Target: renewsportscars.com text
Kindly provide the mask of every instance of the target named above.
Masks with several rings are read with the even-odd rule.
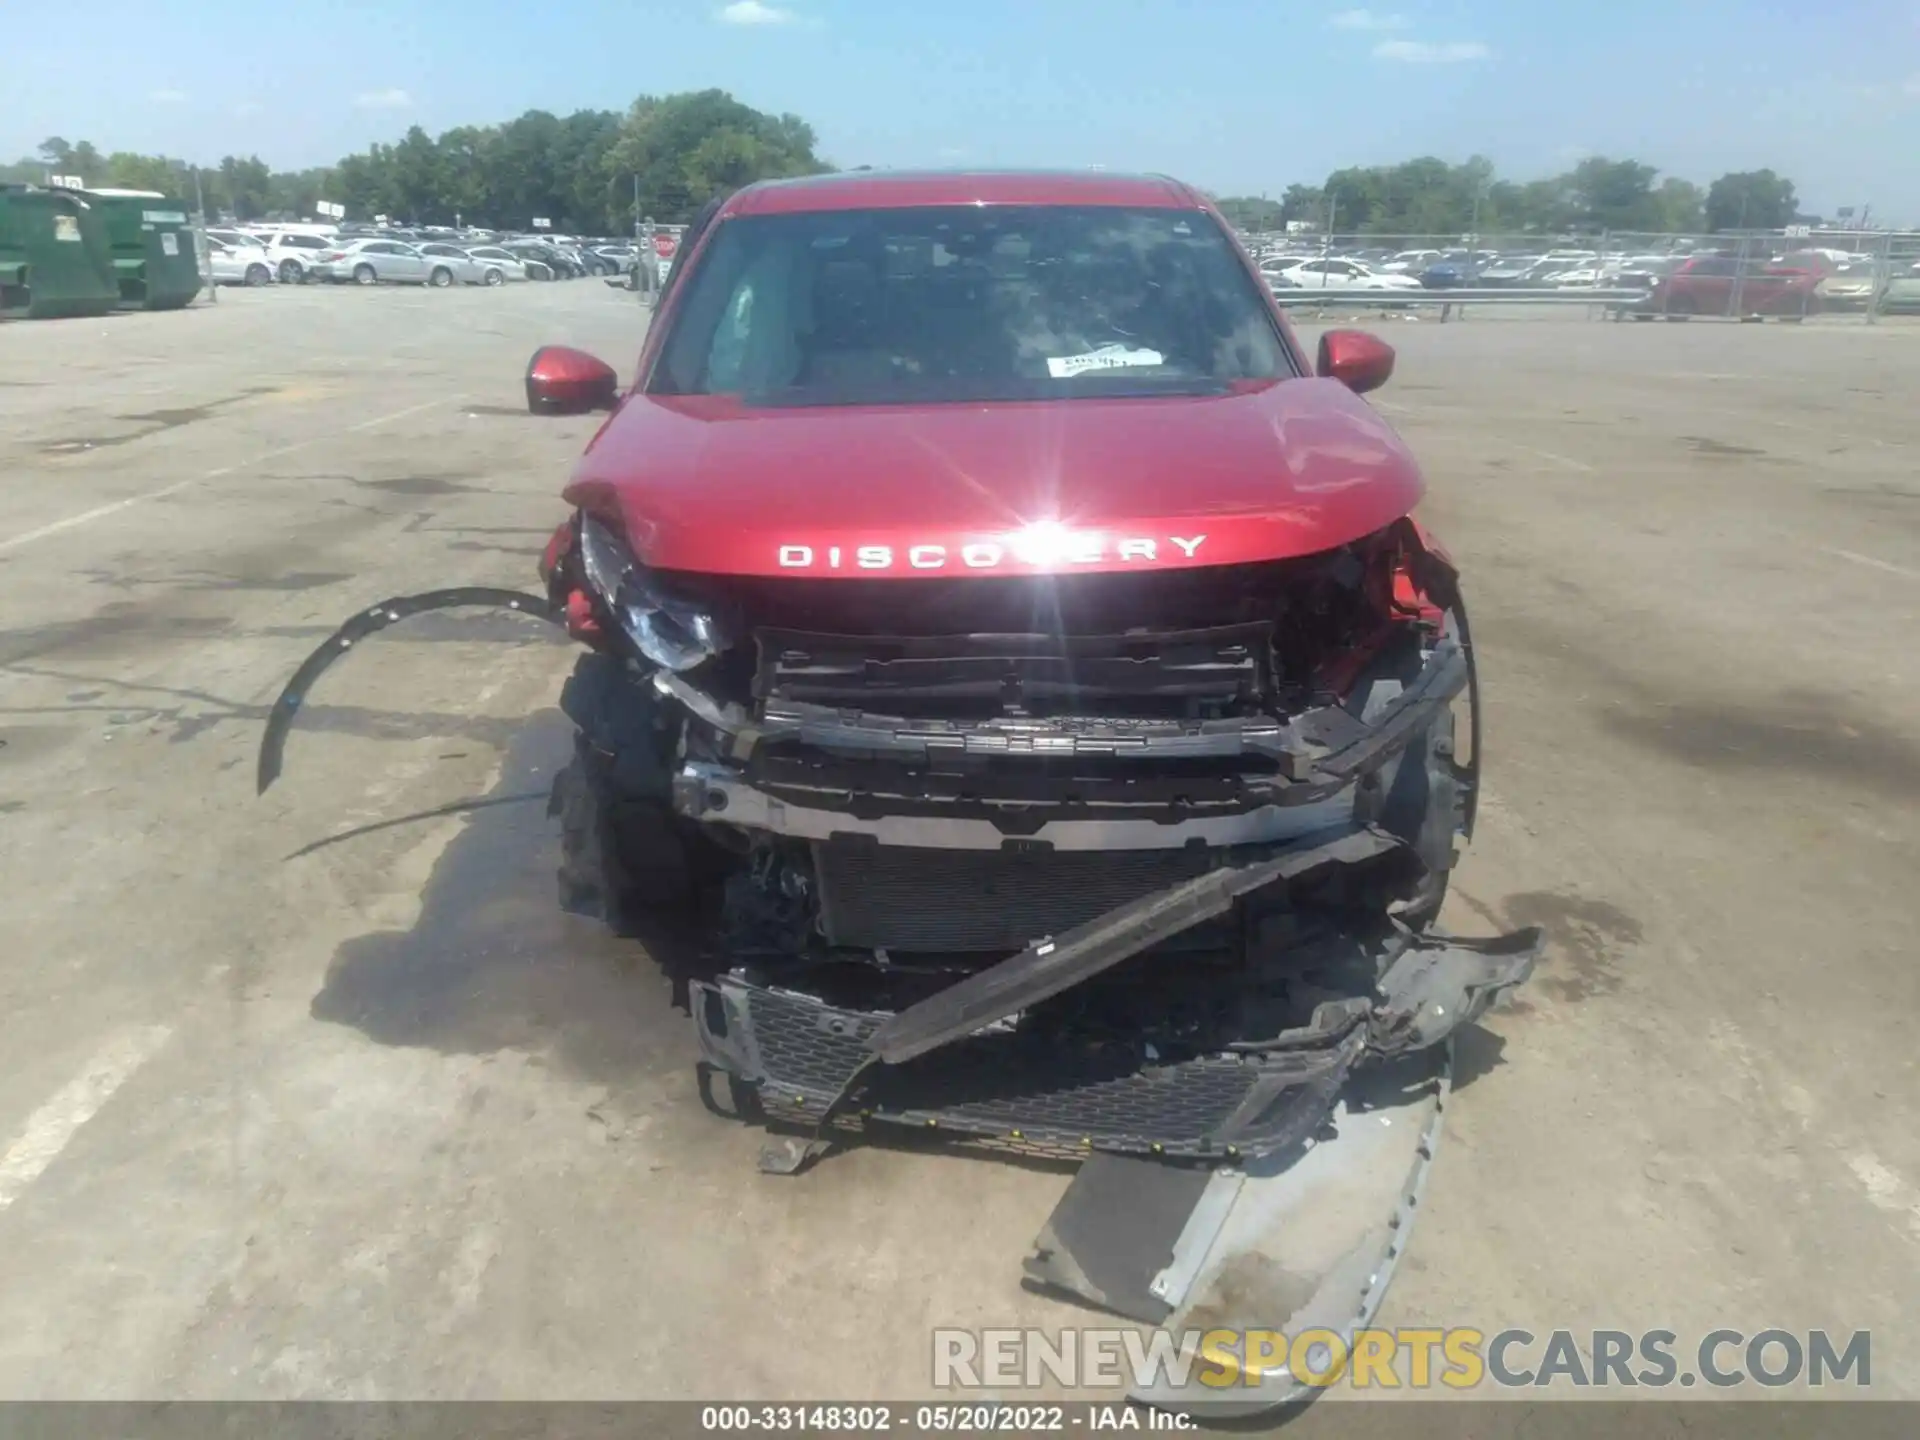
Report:
[[[1051,1332],[1017,1329],[935,1330],[931,1379],[938,1388],[988,1389],[1165,1384],[1222,1388],[1254,1385],[1283,1369],[1305,1384],[1359,1389],[1602,1388],[1846,1386],[1863,1389],[1871,1386],[1871,1333],[1718,1329],[1686,1341],[1672,1330],[1553,1330],[1403,1327],[1359,1330],[1349,1340],[1333,1330],[1140,1332],[1122,1328],[1088,1328]]]

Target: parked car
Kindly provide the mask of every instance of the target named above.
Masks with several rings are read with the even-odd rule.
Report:
[[[543,242],[528,240],[509,240],[501,247],[528,265],[530,278],[541,280],[553,280],[563,278],[567,275],[567,267],[557,251]],[[537,263],[539,270],[533,268]]]
[[[1537,253],[1503,255],[1482,268],[1477,279],[1477,285],[1490,288],[1518,288],[1526,277],[1540,264],[1541,258]]]
[[[1596,288],[1610,283],[1615,272],[1609,268],[1598,264],[1584,264],[1557,271],[1551,276],[1551,285],[1557,288]]]
[[[257,244],[232,243],[215,237],[210,230],[207,236],[210,275],[214,283],[260,287],[272,283],[275,277],[267,251]]]
[[[1637,256],[1625,261],[1610,283],[1617,288],[1651,291],[1660,278],[1669,273],[1683,262],[1684,257],[1666,256]]]
[[[1875,308],[1879,314],[1920,314],[1920,261],[1908,267],[1896,270],[1889,279],[1875,303]]]
[[[490,245],[480,245],[469,248],[466,253],[481,267],[479,284],[494,285],[511,282],[524,282],[530,279],[529,264],[505,249]]]
[[[534,257],[543,260],[553,271],[556,278],[563,279],[581,278],[587,274],[586,268],[578,253],[564,246],[549,242],[534,242],[531,248]]]
[[[284,230],[258,236],[278,280],[284,284],[303,283],[314,262],[321,253],[338,247],[340,242],[311,232]]]
[[[1431,289],[1447,289],[1480,286],[1486,271],[1494,264],[1495,256],[1482,254],[1446,257],[1426,268],[1418,277],[1422,286]]]
[[[1407,443],[1365,397],[1389,378],[1394,352],[1373,335],[1334,328],[1306,347],[1266,300],[1213,205],[1175,181],[1110,173],[893,175],[883,171],[749,185],[721,201],[706,245],[690,230],[630,389],[590,354],[545,346],[523,373],[534,413],[608,412],[575,468],[532,594],[463,587],[360,608],[269,706],[256,783],[265,790],[324,667],[405,614],[488,604],[564,624],[581,652],[558,700],[575,733],[553,781],[561,903],[629,935],[670,924],[701,941],[702,964],[673,972],[717,1117],[797,1128],[761,1151],[760,1169],[794,1175],[844,1131],[1086,1159],[1025,1271],[1091,1306],[1197,1325],[1263,1323],[1290,1334],[1371,1315],[1405,1250],[1447,1088],[1450,1041],[1534,971],[1542,929],[1470,941],[1431,927],[1473,824],[1483,756],[1455,728],[1479,733],[1481,698],[1457,567],[1413,513],[1427,487]],[[1228,1415],[1297,1402],[1313,1391],[1284,1367],[1249,1368]],[[1133,1396],[1189,1415],[1221,1406],[1212,1386],[1154,1369]],[[1488,1126],[1492,1168],[1516,1163],[1521,1141]]]
[[[621,263],[604,255],[597,245],[580,243],[563,247],[568,256],[580,263],[586,274],[595,277],[619,274]]]
[[[1289,285],[1301,288],[1360,289],[1390,291],[1423,289],[1419,280],[1410,275],[1383,272],[1353,259],[1334,257],[1302,260],[1277,272]]]
[[[1867,308],[1881,287],[1875,264],[1870,260],[1851,257],[1833,265],[1818,280],[1814,290],[1822,309],[1856,310]]]
[[[1648,311],[1676,315],[1730,315],[1737,310],[1740,315],[1803,314],[1819,310],[1817,287],[1821,277],[1813,270],[1752,264],[1724,254],[1691,257],[1655,283],[1645,304]]]
[[[451,285],[456,278],[453,264],[444,257],[429,257],[414,246],[393,240],[372,239],[353,241],[337,248],[321,252],[310,269],[314,277],[338,283],[347,281],[368,286],[381,282],[428,285],[439,287]]]
[[[1377,268],[1384,273],[1416,275],[1442,258],[1442,252],[1430,249],[1418,249],[1398,252],[1380,263]]]
[[[498,286],[510,279],[525,280],[524,267],[504,251],[494,252],[483,256],[480,250],[466,248],[446,242],[426,242],[417,247],[430,261],[437,260],[443,261],[452,268],[454,279],[463,284]]]

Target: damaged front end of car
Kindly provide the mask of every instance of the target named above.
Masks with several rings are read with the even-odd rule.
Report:
[[[1348,1331],[1367,1322],[1396,1260],[1437,1136],[1452,1036],[1528,977],[1540,947],[1537,931],[1469,941],[1434,927],[1450,870],[1473,827],[1479,781],[1478,700],[1471,634],[1453,565],[1410,518],[1320,555],[1173,571],[872,581],[653,573],[638,561],[615,516],[580,510],[555,532],[540,563],[546,594],[456,590],[373,606],[315,653],[276,708],[262,757],[262,788],[277,774],[288,722],[321,669],[362,635],[436,604],[500,604],[562,624],[586,649],[560,698],[578,733],[551,800],[562,829],[561,900],[630,930],[664,909],[705,913],[719,939],[717,963],[686,979],[706,1079],[725,1078],[730,1112],[771,1127],[762,1169],[790,1174],[850,1137],[921,1137],[1084,1162],[1025,1265],[1028,1279],[1148,1324]],[[1143,1376],[1139,1398],[1212,1415],[1261,1410],[1301,1392],[1279,1361],[1225,1392],[1177,1393]]]
[[[728,1080],[732,1110],[774,1128],[761,1168],[790,1174],[848,1135],[917,1136],[1085,1161],[1026,1264],[1028,1278],[1142,1322],[1351,1329],[1367,1322],[1389,1275],[1438,1133],[1451,1038],[1531,974],[1538,932],[1474,941],[1440,934],[1433,922],[1477,807],[1479,707],[1471,637],[1454,567],[1411,519],[1322,554],[1258,564],[1166,572],[876,581],[649,575],[608,518],[583,512],[554,536],[544,567],[551,602],[589,646],[562,699],[579,730],[578,755],[555,789],[568,840],[562,883],[571,901],[599,901],[613,920],[714,887],[723,960],[688,989],[705,1067]],[[1218,1396],[1174,1395],[1143,1380],[1140,1397],[1180,1408],[1260,1410],[1299,1392],[1283,1365]]]

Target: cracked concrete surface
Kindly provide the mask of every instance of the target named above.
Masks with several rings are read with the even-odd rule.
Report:
[[[281,784],[256,801],[252,766],[263,710],[306,650],[362,602],[446,584],[529,585],[567,467],[595,420],[532,420],[516,410],[526,355],[541,341],[573,342],[630,366],[644,313],[622,294],[586,283],[445,292],[249,290],[187,313],[0,327],[0,403],[0,1149],[0,1397],[914,1397],[926,1391],[932,1326],[1086,1323],[1019,1287],[1019,1259],[1066,1182],[1056,1169],[857,1149],[794,1181],[754,1173],[758,1135],[707,1114],[694,1091],[692,1034],[646,956],[555,910],[545,790],[567,737],[551,707],[571,652],[543,627],[502,616],[434,616],[399,627],[329,674],[295,731]],[[1920,1095],[1911,1037],[1920,773],[1920,493],[1915,487],[1920,328],[1610,325],[1553,320],[1386,327],[1402,363],[1378,404],[1422,454],[1434,489],[1425,510],[1465,568],[1488,705],[1484,825],[1449,904],[1457,929],[1542,924],[1553,947],[1526,999],[1462,1045],[1460,1102],[1384,1322],[1534,1329],[1872,1328],[1878,1393],[1919,1395]]]

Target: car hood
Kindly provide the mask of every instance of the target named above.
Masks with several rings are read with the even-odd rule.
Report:
[[[1314,553],[1362,536],[1411,511],[1424,490],[1417,466],[1392,428],[1365,402],[1334,380],[1303,378],[1263,382],[1220,396],[852,407],[748,408],[732,397],[630,395],[590,443],[565,494],[568,500],[622,525],[640,559],[654,568],[716,574],[914,578],[932,573],[1068,573],[1235,564]]]

